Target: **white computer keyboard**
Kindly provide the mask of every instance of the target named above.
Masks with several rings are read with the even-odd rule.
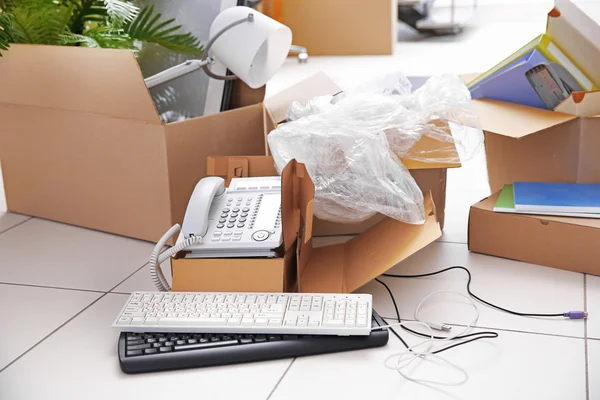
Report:
[[[247,293],[153,292],[134,292],[130,297],[114,322],[113,327],[129,332],[182,332],[260,334],[363,335],[368,335],[371,330],[372,306],[372,296],[368,294]]]

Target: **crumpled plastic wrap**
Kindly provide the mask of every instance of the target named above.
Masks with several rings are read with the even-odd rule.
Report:
[[[288,111],[287,122],[278,126],[268,137],[269,145],[279,172],[292,158],[304,163],[315,185],[315,215],[322,219],[339,222],[360,222],[378,213],[412,224],[422,224],[425,220],[422,193],[401,159],[406,163],[410,160],[427,163],[457,164],[474,156],[483,148],[483,134],[478,128],[478,119],[470,104],[470,92],[458,77],[447,75],[432,77],[421,87],[411,94],[411,84],[402,74],[393,74],[336,96],[317,97],[306,104],[292,103]]]

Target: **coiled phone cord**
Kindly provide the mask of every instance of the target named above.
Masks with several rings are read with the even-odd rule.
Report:
[[[201,236],[193,236],[161,253],[162,248],[165,246],[168,240],[181,230],[180,224],[176,224],[166,232],[156,244],[151,254],[149,261],[150,274],[153,282],[159,291],[170,291],[171,288],[162,271],[160,264],[179,252],[193,245],[201,243],[203,239]]]

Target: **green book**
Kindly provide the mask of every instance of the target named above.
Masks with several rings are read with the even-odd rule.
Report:
[[[512,184],[506,184],[503,188],[493,209],[494,212],[515,212],[514,192]]]

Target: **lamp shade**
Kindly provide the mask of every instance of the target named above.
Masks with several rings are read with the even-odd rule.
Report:
[[[249,14],[253,14],[254,21],[240,24],[224,32],[211,46],[212,57],[216,58],[251,88],[258,88],[264,85],[271,78],[284,62],[288,55],[292,41],[292,32],[288,27],[248,7],[239,6],[226,9],[219,14],[212,23],[210,30],[211,39],[230,24],[248,17]]]

